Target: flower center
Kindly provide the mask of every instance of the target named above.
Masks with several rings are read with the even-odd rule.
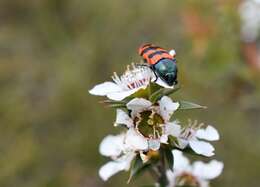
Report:
[[[200,185],[198,181],[195,176],[192,175],[186,172],[184,172],[177,178],[176,182],[176,185],[179,186],[183,186],[196,187],[200,187]]]
[[[150,138],[159,138],[162,134],[163,133],[164,121],[162,117],[158,114],[153,111],[147,110],[149,111],[145,111],[141,112],[139,116],[134,119],[135,125],[135,126],[140,133],[144,136]]]

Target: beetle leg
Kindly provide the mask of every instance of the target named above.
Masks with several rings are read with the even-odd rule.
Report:
[[[149,67],[149,68],[151,67],[147,64],[143,63],[136,63],[133,65],[144,67]]]
[[[158,80],[158,76],[154,70],[152,69],[151,69],[155,76],[155,78],[154,82],[156,82]]]

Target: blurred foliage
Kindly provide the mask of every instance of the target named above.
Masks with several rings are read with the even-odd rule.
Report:
[[[247,67],[242,58],[240,49],[239,28],[240,24],[237,12],[238,0],[220,1],[203,0],[199,1],[133,0],[129,1],[115,0],[106,1],[62,0],[15,0],[11,1],[3,0],[0,4],[0,81],[1,86],[0,99],[1,103],[0,110],[1,121],[0,132],[0,186],[41,187],[126,186],[127,174],[120,174],[105,183],[98,178],[98,169],[106,160],[98,154],[98,145],[102,138],[109,133],[118,133],[112,126],[115,115],[112,111],[98,103],[100,98],[89,95],[88,90],[97,83],[110,79],[113,71],[122,72],[127,64],[140,61],[136,50],[142,42],[151,42],[169,49],[175,48],[177,52],[181,90],[172,98],[176,99],[189,100],[208,106],[208,110],[200,110],[193,112],[177,113],[176,117],[185,123],[188,117],[213,124],[221,131],[221,141],[216,143],[216,158],[225,162],[224,174],[211,185],[224,187],[235,186],[259,186],[260,158],[260,96],[259,73]],[[145,175],[127,186],[139,186],[150,181],[149,175]]]

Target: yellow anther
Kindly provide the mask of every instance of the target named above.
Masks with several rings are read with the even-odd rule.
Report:
[[[148,125],[153,125],[154,123],[152,119],[148,119],[147,121]]]

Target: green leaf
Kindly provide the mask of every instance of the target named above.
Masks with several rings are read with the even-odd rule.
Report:
[[[162,88],[154,92],[150,95],[149,100],[153,103],[155,103],[156,102],[164,96],[168,96],[172,94],[180,89],[180,87],[177,87],[172,89],[166,88]]]
[[[168,89],[164,89],[164,90],[163,94],[167,96],[168,96],[174,93],[180,89],[180,86],[176,86],[178,87],[174,87],[173,89],[169,89],[168,87]]]
[[[108,100],[104,100],[99,103],[112,104],[126,104],[126,102],[124,101],[118,101]]]
[[[111,104],[107,105],[108,107],[115,108],[126,108],[126,104]]]
[[[166,148],[165,151],[165,155],[169,168],[173,171],[174,162],[174,158],[172,152],[172,150],[168,148]]]
[[[126,108],[126,102],[124,101],[118,101],[108,100],[104,100],[99,102],[102,103],[106,104],[107,107],[116,108]]]
[[[151,165],[147,163],[145,165],[139,155],[138,154],[133,162],[133,164],[130,171],[130,175],[127,183],[131,183],[129,182],[131,181],[133,177],[137,177],[140,173],[147,169],[149,169],[147,168]]]
[[[148,85],[145,89],[141,88],[143,89],[140,89],[136,92],[131,95],[124,100],[127,101],[127,102],[134,98],[143,98],[148,99],[149,97],[149,87]]]
[[[158,98],[161,98],[163,94],[163,88],[160,89],[156,91],[150,95],[149,100],[153,103],[154,103],[160,99]]]
[[[150,95],[155,92],[162,88],[162,87],[157,84],[158,83],[150,82],[149,87],[150,91]]]
[[[186,110],[189,109],[204,109],[208,107],[204,106],[201,106],[201,105],[186,101],[179,101],[180,107],[178,109]]]
[[[190,147],[186,147],[185,149],[178,149],[181,151],[192,156],[194,156],[192,157],[198,159],[205,158],[209,158],[207,156],[201,155],[198,154],[193,151]]]
[[[169,135],[168,138],[169,145],[173,147],[172,148],[176,146],[175,144],[178,143],[177,138],[171,135]]]

